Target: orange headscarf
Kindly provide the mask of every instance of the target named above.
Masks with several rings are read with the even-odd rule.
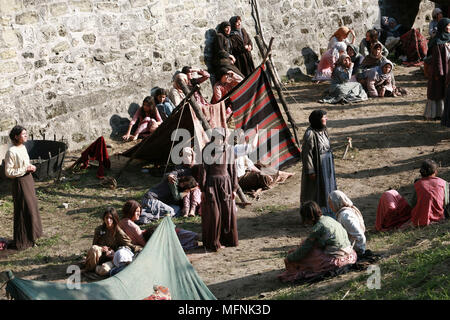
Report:
[[[339,38],[343,39],[346,38],[350,31],[349,27],[343,26],[336,31],[330,39],[334,36],[339,39]]]

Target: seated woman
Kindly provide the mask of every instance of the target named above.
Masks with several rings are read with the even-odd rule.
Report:
[[[344,53],[340,56],[332,73],[331,84],[327,91],[327,96],[320,100],[321,103],[329,103],[333,104],[338,103],[343,103],[364,101],[368,99],[367,95],[362,86],[361,83],[355,81],[352,75],[353,64],[349,55]]]
[[[138,225],[136,225],[135,221],[139,220],[140,215],[141,211],[141,206],[137,201],[133,200],[128,200],[124,205],[122,210],[123,216],[119,223],[123,228],[123,230],[128,236],[134,245],[138,245],[144,247],[146,243],[150,238],[153,232],[154,232],[154,228],[150,228],[142,231]],[[178,238],[184,250],[188,250],[194,248],[198,246],[198,234],[194,232],[182,229],[175,228]]]
[[[353,62],[352,76],[356,74],[361,64],[364,59],[364,57],[363,55],[359,53],[355,45],[351,44],[349,44],[346,51],[348,56],[350,57],[352,64]]]
[[[110,206],[104,213],[102,219],[104,223],[95,229],[92,246],[89,250],[85,262],[85,271],[94,271],[98,274],[105,275],[112,269],[113,265],[111,261],[113,259],[115,251],[120,247],[128,247],[135,253],[141,251],[142,247],[133,243],[126,233],[119,227],[119,219],[116,210]]]
[[[413,226],[426,226],[432,223],[439,222],[445,218],[445,211],[448,210],[449,200],[449,183],[442,179],[437,177],[438,167],[435,161],[429,159],[424,161],[421,166],[420,171],[422,178],[414,183],[415,195],[412,202],[413,208],[411,212],[411,222]]]
[[[178,106],[180,103],[185,97],[185,95],[182,89],[182,84],[188,85],[188,80],[187,75],[181,72],[179,72],[174,76],[173,81],[172,89],[171,87],[168,94],[168,96],[169,100],[172,101],[175,106]]]
[[[347,45],[351,43],[352,45],[355,42],[356,38],[355,34],[353,30],[345,26],[342,26],[336,31],[330,39],[328,45],[327,50],[334,48],[335,44],[339,42],[343,42]],[[351,42],[348,39],[348,35],[351,34],[352,38]]]
[[[133,140],[137,140],[139,136],[147,136],[152,134],[158,127],[162,122],[162,120],[157,108],[156,107],[155,99],[151,96],[147,96],[143,101],[142,106],[135,113],[129,125],[128,132],[123,136],[123,140],[128,141],[131,137]],[[134,133],[134,135],[131,135],[131,131],[133,126],[138,120],[138,127]]]
[[[394,51],[395,48],[399,45],[400,45],[401,41],[400,37],[409,30],[402,26],[404,25],[399,24],[395,18],[389,16],[388,20],[388,24],[386,32],[386,39],[385,44],[386,48],[390,51]]]
[[[386,59],[381,65],[367,70],[359,75],[358,73],[358,81],[363,84],[368,93],[369,97],[378,97],[393,96],[397,96],[397,92],[394,84],[392,73],[393,65],[390,61]]]
[[[232,71],[225,68],[222,68],[217,72],[218,80],[214,85],[213,90],[213,96],[211,102],[213,104],[219,102],[222,98],[226,96],[229,91],[230,91],[243,80],[243,77],[237,74]]]
[[[370,54],[365,57],[361,63],[360,68],[362,70],[366,70],[380,65],[387,60],[382,54],[382,44],[379,42],[375,42],[377,43],[373,43],[370,50]]]
[[[318,82],[332,79],[331,78],[332,74],[336,62],[342,54],[346,52],[347,45],[343,42],[337,42],[332,49],[330,49],[323,54],[319,63],[317,67],[316,74],[312,80]]]
[[[360,41],[359,52],[364,57],[370,54],[372,44],[379,42],[378,38],[379,34],[377,30],[375,29],[371,29],[366,32],[366,37]],[[384,45],[381,44],[382,48],[382,54],[385,58],[386,57],[388,56],[389,52]]]
[[[381,231],[386,231],[396,229],[401,229],[405,224],[410,222],[411,216],[411,208],[407,201],[395,190],[388,190],[382,194],[377,207],[376,222],[375,226],[376,230]]]
[[[128,200],[124,205],[122,209],[122,218],[119,222],[119,225],[121,228],[128,236],[131,240],[133,244],[138,245],[144,247],[153,230],[149,229],[143,231],[135,222],[138,221],[141,213],[141,206],[137,201],[133,200]]]
[[[184,176],[178,179],[178,188],[180,192],[180,196],[182,200],[183,205],[182,212],[183,217],[193,217],[199,212],[201,201],[201,192],[199,186],[197,182],[193,176]]]
[[[175,108],[174,104],[171,101],[167,96],[168,94],[166,89],[161,88],[157,88],[154,92],[153,96],[154,96],[156,104],[156,107],[163,121],[167,120],[167,119]]]
[[[366,230],[363,217],[361,213],[356,206],[354,206],[352,201],[341,191],[335,190],[329,194],[329,198],[328,199],[330,207],[336,215],[336,219],[344,228],[347,232],[350,242],[354,244],[353,248],[354,248],[358,256],[364,256],[366,249],[366,243],[365,230]]]
[[[357,255],[351,245],[346,231],[341,224],[331,217],[323,216],[319,206],[313,201],[307,201],[302,206],[300,210],[302,221],[307,224],[313,225],[312,231],[305,241],[295,250],[291,250],[284,261],[286,266],[286,271],[277,277],[284,282],[290,282],[306,280],[313,277],[328,271],[333,271],[344,266],[354,264],[357,259]]]

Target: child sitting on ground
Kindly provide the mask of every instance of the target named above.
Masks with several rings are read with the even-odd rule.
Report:
[[[183,204],[183,208],[182,211],[183,217],[194,217],[199,210],[201,201],[201,192],[197,182],[194,177],[190,176],[184,176],[179,179],[178,184],[178,188],[181,193],[182,200]]]

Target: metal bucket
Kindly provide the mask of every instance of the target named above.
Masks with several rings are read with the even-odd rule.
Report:
[[[25,144],[25,146],[29,155],[31,164],[36,165],[36,170],[33,174],[34,179],[38,181],[43,181],[57,177],[62,166],[67,148],[66,143],[60,141],[48,140],[28,140]],[[6,179],[4,168],[4,160],[0,168],[0,176],[4,179]]]

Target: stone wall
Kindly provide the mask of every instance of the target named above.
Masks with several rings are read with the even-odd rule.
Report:
[[[82,148],[101,135],[108,137],[127,127],[130,115],[154,86],[169,87],[173,73],[185,65],[204,67],[205,46],[210,29],[215,28],[218,23],[234,15],[242,15],[243,25],[252,36],[256,35],[249,0],[222,1],[216,0],[0,0],[0,135],[5,143],[8,131],[16,123],[24,125],[35,138],[56,136],[67,140],[70,149]],[[367,29],[379,24],[380,11],[377,0],[258,0],[265,41],[274,36],[273,59],[280,75],[297,68],[304,73],[311,73],[316,60],[326,48],[329,37],[341,25],[347,25],[355,29],[358,43]],[[261,61],[255,44],[254,57],[256,64]],[[210,85],[204,85],[203,92],[210,97]]]

